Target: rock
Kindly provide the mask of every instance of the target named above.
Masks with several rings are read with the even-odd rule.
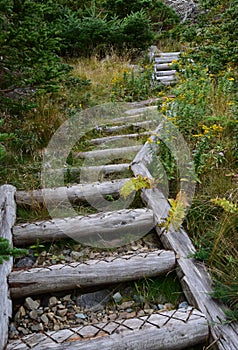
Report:
[[[150,309],[144,309],[145,314],[147,314],[151,315],[154,311],[155,310],[148,308]]]
[[[81,307],[82,308],[87,310],[96,311],[103,310],[104,306],[110,299],[110,292],[107,290],[103,290],[95,292],[84,294],[78,297],[76,301],[76,305]]]
[[[34,301],[31,297],[27,297],[25,300],[25,303],[24,304],[28,310],[34,310],[39,309],[37,308],[41,305],[40,304],[38,301]]]
[[[116,293],[112,296],[112,297],[116,303],[120,303],[122,300],[122,295],[118,292]]]
[[[25,335],[29,334],[29,330],[28,330],[23,327],[18,327],[17,330],[23,334],[24,335]]]
[[[60,326],[57,324],[55,324],[53,328],[55,332],[56,331],[59,331],[60,330]]]
[[[17,262],[15,266],[17,267],[15,268],[19,268],[32,267],[34,265],[35,261],[34,257],[28,256],[30,257],[25,257],[21,259]]]
[[[62,298],[62,301],[65,301],[70,302],[71,300],[71,295],[69,294],[70,295],[66,295],[66,296]]]
[[[88,317],[84,314],[82,313],[79,313],[75,314],[75,317],[80,319],[84,320]]]
[[[33,310],[29,312],[29,315],[31,319],[36,320],[37,320],[38,316],[37,310]]]
[[[165,303],[164,305],[165,309],[169,311],[175,309],[175,306],[173,304],[169,303]]]
[[[137,314],[138,318],[140,316],[144,316],[145,314],[144,310],[139,310]]]
[[[132,301],[126,301],[128,302],[123,302],[119,307],[120,309],[124,309],[131,308],[134,304],[136,302]]]
[[[160,310],[164,310],[165,308],[164,304],[158,304],[158,309]]]
[[[68,310],[66,309],[60,309],[62,310],[57,310],[57,315],[61,317],[63,317],[67,314]]]
[[[40,318],[43,323],[47,325],[49,323],[49,319],[48,318],[44,313]]]
[[[70,255],[72,259],[76,260],[76,261],[80,259],[80,258],[84,256],[84,252],[83,251],[77,252],[79,251],[72,251]]]
[[[42,331],[44,328],[42,324],[43,323],[38,323],[40,324],[35,324],[30,327],[30,329],[34,332]]]
[[[152,307],[153,310],[157,310],[157,305],[153,304]]]
[[[53,296],[53,297],[50,298],[48,304],[49,307],[51,308],[58,304],[58,299],[57,298]]]
[[[71,249],[64,249],[62,252],[62,254],[66,256],[66,255],[70,255],[71,253]]]
[[[134,310],[131,308],[127,308],[126,311],[128,313],[130,313]]]
[[[185,301],[181,302],[178,306],[179,310],[180,308],[184,308],[187,309],[189,306],[189,304]]]
[[[20,316],[23,317],[26,315],[26,311],[24,307],[22,305],[19,309]]]

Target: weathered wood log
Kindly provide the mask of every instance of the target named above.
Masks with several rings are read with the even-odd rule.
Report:
[[[146,136],[150,136],[151,134],[151,132],[147,131],[149,132],[135,133],[131,134],[117,135],[105,137],[98,138],[92,139],[91,138],[90,143],[97,145],[102,144],[109,142],[111,142],[126,139],[124,140],[131,139],[138,139]]]
[[[178,55],[171,55],[171,56],[155,57],[154,60],[155,64],[168,63],[170,63],[174,61],[178,60]]]
[[[162,57],[167,56],[178,56],[182,53],[180,52],[166,52],[164,53],[162,52],[158,55]]]
[[[98,260],[89,260],[82,263],[73,263],[65,265],[61,264],[45,267],[47,268],[32,268],[28,270],[14,271],[9,275],[9,283],[11,295],[14,298],[40,294],[82,288],[93,286],[98,286],[128,281],[146,277],[151,277],[164,274],[171,270],[175,267],[175,254],[171,251],[156,250],[156,251],[131,255],[117,256],[119,257],[112,256]]]
[[[83,238],[89,239],[91,236],[94,240],[100,237],[108,237],[111,241],[116,238],[120,240],[121,238],[125,239],[125,234],[130,234],[130,239],[135,238],[139,235],[141,237],[148,232],[154,227],[153,214],[152,210],[140,208],[142,209],[125,209],[117,211],[93,214],[86,216],[79,216],[71,218],[57,219],[23,224],[14,226],[13,231],[14,245],[27,245],[35,243],[38,239],[41,242],[48,242],[70,237],[76,240],[83,240]]]
[[[12,315],[12,304],[11,300],[9,296],[9,291],[7,279],[12,269],[13,264],[13,260],[11,257],[8,261],[4,261],[3,264],[0,264],[0,349],[4,349],[8,339],[8,331],[9,319]],[[11,231],[13,226],[15,222],[16,214],[16,207],[14,199],[14,194],[16,189],[10,185],[4,185],[0,187],[0,237],[8,239],[11,246],[12,246],[12,235]]]
[[[128,157],[131,158],[131,156],[135,155],[135,153],[139,151],[141,147],[141,145],[137,145],[135,146],[123,147],[119,148],[107,149],[97,150],[85,152],[79,152],[74,155],[78,158],[101,159],[106,158],[113,159],[117,157],[118,158],[124,158],[128,159]]]
[[[175,75],[176,71],[177,70],[172,70],[172,69],[168,71],[157,71],[156,75],[158,76],[156,77],[164,76]]]
[[[160,70],[164,71],[167,70],[171,70],[171,64],[166,63],[162,63],[160,64],[155,64],[154,67],[155,71],[160,71]]]
[[[238,328],[237,323],[232,325],[224,324],[226,317],[224,311],[226,307],[215,300],[211,298],[212,286],[211,279],[204,265],[200,264],[195,260],[187,257],[195,252],[195,248],[192,243],[187,234],[182,228],[176,231],[172,228],[165,232],[157,224],[156,230],[165,248],[174,250],[177,256],[178,274],[185,294],[189,302],[202,311],[206,315],[211,327],[211,333],[219,349],[220,350],[237,350]],[[155,216],[156,222],[160,223],[162,218],[168,217],[170,207],[162,192],[157,189],[147,189],[142,191],[142,197],[144,201],[153,212]],[[131,168],[136,176],[139,174],[152,178],[152,177],[146,166],[150,159],[149,148],[148,143],[146,143],[131,164]]]
[[[110,133],[123,131],[129,129],[127,128],[142,129],[149,130],[154,124],[155,126],[155,121],[150,120],[146,121],[148,120],[145,121],[128,123],[127,125],[105,126],[107,127],[102,128],[102,131],[105,133]]]
[[[24,350],[28,349],[39,350],[51,349],[58,350],[97,350],[101,349],[114,350],[173,350],[186,349],[199,344],[204,344],[207,340],[209,331],[206,319],[202,313],[194,309],[180,309],[178,310],[166,311],[149,315],[124,319],[119,319],[112,322],[101,322],[69,329],[65,329],[57,332],[49,332],[37,334],[37,337],[27,335],[21,339],[11,341],[6,350],[15,350],[19,349]]]
[[[177,61],[178,57],[179,56],[166,56],[162,57],[155,57],[154,61],[156,64],[165,63],[172,63],[173,61]]]
[[[153,105],[154,106],[149,106],[137,108],[133,108],[126,111],[125,113],[129,115],[145,114],[145,116],[148,112],[148,114],[153,112],[154,111],[158,109],[158,107]]]
[[[176,82],[176,77],[174,75],[170,75],[168,76],[156,76],[156,80],[161,82],[163,83],[167,83],[167,82],[171,83]]]
[[[120,179],[116,180],[101,182],[96,182],[88,184],[82,184],[64,187],[51,188],[47,188],[39,190],[27,191],[17,191],[15,197],[18,205],[28,205],[33,207],[44,204],[46,199],[52,203],[56,205],[60,203],[63,205],[64,203],[69,201],[76,204],[82,202],[86,202],[89,200],[97,201],[102,196],[117,194],[128,179]],[[126,170],[126,166],[122,164],[122,169]],[[98,170],[98,166],[97,169],[93,169],[91,171]]]

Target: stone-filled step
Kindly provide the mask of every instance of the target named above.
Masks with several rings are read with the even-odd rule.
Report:
[[[40,350],[50,349],[59,350],[97,350],[101,349],[114,350],[178,350],[205,343],[209,335],[209,330],[206,318],[200,311],[190,308],[167,311],[125,319],[118,319],[114,321],[96,323],[92,325],[81,325],[78,327],[56,331],[51,331],[27,335],[20,339],[11,341],[9,343],[6,350],[25,350],[29,349]]]

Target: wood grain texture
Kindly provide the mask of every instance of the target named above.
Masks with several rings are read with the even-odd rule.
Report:
[[[52,219],[52,220],[21,224],[14,227],[13,231],[14,245],[19,246],[33,244],[39,240],[41,243],[54,241],[69,237],[75,240],[82,241],[84,237],[87,241],[91,236],[92,242],[95,240],[97,246],[101,246],[98,237],[106,238],[116,246],[115,239],[122,239],[126,240],[126,235],[130,236],[130,240],[135,239],[139,236],[141,237],[148,232],[154,227],[153,214],[152,210],[140,208],[142,209],[128,209],[103,213],[92,214],[87,216],[70,217],[61,219]]]
[[[9,295],[9,291],[7,279],[12,269],[13,264],[13,260],[11,257],[9,261],[4,261],[0,266],[0,349],[4,349],[8,339],[8,331],[9,319],[12,315],[12,303]],[[4,185],[0,187],[0,237],[7,238],[12,246],[12,234],[11,230],[15,222],[16,214],[16,207],[14,199],[15,188],[10,185]]]
[[[46,188],[41,190],[25,191],[17,191],[15,197],[18,205],[23,205],[36,206],[44,204],[46,200],[56,205],[61,203],[62,207],[64,203],[69,201],[72,203],[86,202],[89,200],[96,200],[101,199],[101,196],[112,195],[118,193],[122,187],[128,179],[119,179],[121,180],[116,180],[101,182],[96,182],[88,184],[82,184],[64,187],[50,188]],[[89,170],[88,174],[94,174],[94,171],[100,171],[100,168],[97,167]],[[121,171],[126,169],[127,165],[123,164],[119,166]],[[117,170],[113,166],[110,171]]]
[[[13,271],[9,277],[9,284],[12,298],[17,298],[20,294],[21,297],[53,292],[71,290],[77,288],[83,288],[91,286],[99,286],[133,280],[145,277],[152,277],[167,273],[175,267],[175,254],[171,251],[156,250],[151,252],[120,256],[116,257],[113,256],[98,260],[88,260],[81,263],[62,264],[54,265],[43,268],[32,268],[27,270]]]

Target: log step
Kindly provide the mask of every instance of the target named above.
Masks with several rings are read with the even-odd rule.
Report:
[[[119,256],[111,256],[96,260],[87,260],[83,262],[79,262],[67,264],[60,264],[39,268],[32,268],[27,270],[13,271],[9,276],[9,285],[12,298],[25,297],[31,295],[38,295],[44,293],[54,293],[58,291],[63,291],[95,286],[100,286],[129,281],[141,278],[158,276],[166,273],[175,268],[176,260],[174,251],[156,250],[151,252]]]
[[[176,71],[177,70],[171,70],[169,71],[157,71],[156,73],[157,77],[167,76],[171,75],[175,75]]]
[[[137,145],[135,146],[124,147],[118,148],[108,149],[96,150],[85,152],[79,152],[74,155],[78,158],[100,159],[107,158],[111,159],[118,158],[124,158],[128,159],[129,156],[130,158],[134,155],[141,149],[142,145]]]
[[[111,350],[173,350],[185,349],[196,345],[205,343],[209,335],[208,325],[206,319],[202,313],[195,309],[189,308],[161,312],[143,316],[139,316],[127,319],[118,319],[112,322],[103,322],[57,331],[51,331],[35,334],[25,336],[21,339],[10,341],[6,350],[25,350],[29,349],[38,350],[52,349],[57,350],[98,350],[102,349]]]
[[[111,126],[102,127],[102,131],[105,133],[110,133],[123,131],[128,129],[129,128],[141,129],[150,130],[148,129],[152,126],[156,126],[156,122],[151,120],[138,122],[133,122],[129,124],[125,125],[121,125]]]
[[[146,132],[129,134],[116,135],[112,136],[98,138],[92,139],[91,138],[90,143],[97,145],[102,144],[109,142],[121,140],[126,139],[124,140],[131,139],[136,139],[141,138],[147,136],[149,137],[150,136],[152,132],[148,132],[150,131]]]
[[[122,238],[125,242],[127,236],[131,238],[129,241],[138,239],[142,237],[154,227],[153,212],[149,209],[140,209],[126,209],[102,213],[93,214],[86,216],[79,216],[70,218],[47,220],[49,221],[42,221],[17,225],[13,227],[13,233],[14,245],[19,246],[33,244],[38,240],[41,242],[49,242],[62,239],[68,237],[81,241],[85,239],[88,240],[92,238],[95,242],[97,246],[103,246],[113,244],[114,247],[117,246],[115,239],[121,243]]]
[[[15,195],[15,200],[18,205],[27,205],[32,206],[43,205],[45,201],[50,202],[55,205],[60,204],[63,206],[65,202],[69,201],[76,204],[81,202],[85,202],[93,200],[97,201],[99,199],[107,195],[111,195],[118,194],[120,190],[125,183],[129,179],[117,179],[119,180],[114,180],[102,182],[95,182],[88,184],[81,184],[70,186],[65,187],[49,188],[39,190],[27,191],[17,191]],[[127,169],[127,164],[120,164],[120,171]],[[90,171],[100,170],[100,167],[90,167]],[[115,169],[115,164],[111,169]],[[102,165],[103,169],[107,167]]]
[[[55,174],[56,176],[60,176],[63,171],[64,176],[68,176],[73,178],[74,179],[76,178],[80,180],[80,174],[87,174],[89,178],[95,178],[94,174],[95,175],[97,175],[96,181],[100,179],[102,177],[112,174],[119,174],[123,173],[129,169],[130,163],[123,163],[119,164],[111,164],[94,166],[80,167],[69,166],[62,169],[49,169],[46,171],[50,174]],[[21,196],[19,192],[18,192],[17,196],[17,200],[19,205],[23,204],[23,205],[28,203],[26,203],[22,202],[22,198],[26,197],[26,196],[22,194],[27,192],[21,191],[22,192]]]

